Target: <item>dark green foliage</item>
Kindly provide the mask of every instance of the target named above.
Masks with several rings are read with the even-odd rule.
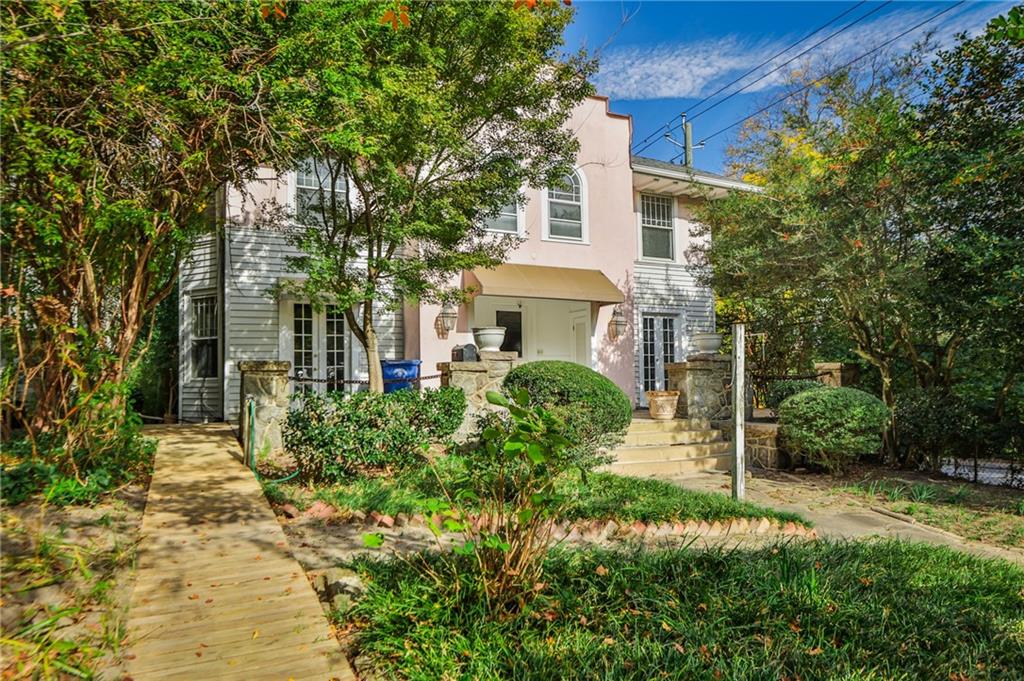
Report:
[[[854,461],[861,456],[877,453],[882,445],[882,433],[890,419],[890,411],[879,399],[865,392],[851,388],[827,388],[799,393],[785,400],[779,408],[780,435],[784,446],[792,452],[805,455],[810,462],[835,472],[841,470],[845,464]]]
[[[418,561],[360,561],[355,567],[363,574],[367,592],[344,618],[360,625],[359,646],[385,678],[590,679],[753,679],[1012,679],[1024,668],[1020,623],[1024,617],[1024,603],[1019,594],[1024,572],[1009,562],[987,561],[945,548],[899,542],[781,544],[757,550],[664,551],[650,552],[563,551],[552,554],[545,567],[544,587],[534,602],[516,614],[489,618],[483,598],[468,578],[448,573],[435,556],[423,557],[444,576],[423,574]]]
[[[903,453],[902,460],[918,464],[927,464],[933,469],[937,469],[942,458],[949,456],[968,456],[973,452],[972,442],[979,426],[979,421],[966,402],[958,397],[945,391],[931,390],[916,390],[900,396],[894,414],[899,446]]]
[[[771,409],[777,410],[782,403],[788,398],[796,394],[809,390],[819,389],[826,387],[823,383],[812,379],[788,379],[772,381],[769,385],[767,391],[766,406]]]
[[[613,447],[620,443],[632,417],[632,405],[625,393],[609,379],[587,367],[566,361],[549,360],[525,363],[511,370],[504,380],[503,387],[508,391],[526,389],[533,401],[543,405],[564,422],[566,437],[575,444],[569,449],[569,455],[582,470],[590,470],[607,459],[599,450]]]
[[[338,393],[302,395],[301,407],[289,411],[284,430],[285,449],[296,458],[304,479],[311,481],[330,482],[342,480],[367,469],[382,470],[407,466],[421,459],[420,450],[422,445],[443,440],[452,434],[461,422],[465,408],[465,398],[460,389],[443,388],[439,390],[401,390],[386,394],[364,392],[348,395]]]

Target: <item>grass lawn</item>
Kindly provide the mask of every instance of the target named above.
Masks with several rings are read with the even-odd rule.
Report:
[[[764,517],[809,524],[796,515],[750,504],[736,502],[726,495],[691,491],[663,481],[631,478],[608,473],[591,473],[585,486],[577,472],[566,476],[560,483],[560,491],[572,500],[565,514],[566,519],[607,519],[652,522]],[[422,512],[424,499],[443,495],[434,473],[425,466],[391,476],[358,478],[346,483],[309,490],[297,485],[266,485],[267,496],[275,503],[291,502],[300,507],[317,498],[340,509],[368,512],[373,511],[389,514]],[[460,457],[450,456],[438,460],[438,470],[453,492],[460,487],[459,479],[465,475],[465,465]]]
[[[1024,571],[1008,563],[982,560],[944,548],[890,541],[851,543],[820,542],[783,544],[754,551],[703,551],[671,550],[651,552],[558,551],[549,559],[540,596],[523,611],[489,618],[476,589],[438,566],[440,580],[425,576],[410,560],[361,560],[354,567],[362,573],[367,590],[351,612],[337,618],[355,628],[360,655],[368,656],[385,676],[412,679],[468,678],[603,679],[971,679],[1019,678],[1024,662]]]
[[[910,516],[922,523],[950,531],[971,540],[1000,545],[1024,548],[1024,493],[1005,489],[985,489],[983,485],[957,484],[933,484],[925,482],[908,483],[892,480],[873,480],[853,484],[844,490],[867,498],[878,505]]]

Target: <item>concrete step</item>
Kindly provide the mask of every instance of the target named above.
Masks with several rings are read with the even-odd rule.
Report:
[[[627,447],[636,446],[667,445],[715,442],[722,439],[722,431],[709,429],[695,429],[693,430],[672,430],[666,431],[650,430],[628,431],[622,445]]]
[[[644,478],[655,477],[666,477],[695,474],[706,471],[730,471],[732,462],[730,455],[684,458],[653,462],[649,461],[630,463],[614,463],[604,467],[600,470],[621,475]]]
[[[687,419],[657,420],[646,418],[634,417],[629,426],[629,432],[674,432],[690,430],[705,430],[710,429],[710,423],[708,419],[699,418]]]
[[[724,441],[717,441],[708,443],[620,447],[614,450],[615,463],[632,463],[655,462],[711,456],[729,455],[731,451],[731,443]]]

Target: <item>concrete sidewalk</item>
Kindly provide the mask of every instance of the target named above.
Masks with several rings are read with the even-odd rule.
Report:
[[[746,481],[746,501],[778,510],[796,513],[812,522],[821,537],[848,538],[864,538],[871,537],[894,538],[946,546],[986,558],[999,558],[1024,565],[1024,551],[975,542],[946,531],[910,521],[890,512],[873,510],[870,505],[853,505],[825,490],[800,481],[779,481],[753,477]],[[702,473],[690,476],[673,478],[668,480],[687,489],[730,494],[730,473]]]
[[[157,679],[320,680],[355,678],[330,631],[319,602],[302,569],[291,554],[288,543],[253,474],[241,463],[241,451],[231,429],[222,423],[203,426],[170,426],[147,428],[145,434],[160,439],[143,521],[137,573],[128,616],[128,673],[134,681]]]

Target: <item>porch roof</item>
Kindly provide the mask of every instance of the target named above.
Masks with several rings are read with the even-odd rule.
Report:
[[[597,302],[602,305],[622,303],[625,298],[623,293],[599,270],[516,264],[505,263],[493,269],[476,269],[470,273],[477,283],[480,294],[513,297]]]

